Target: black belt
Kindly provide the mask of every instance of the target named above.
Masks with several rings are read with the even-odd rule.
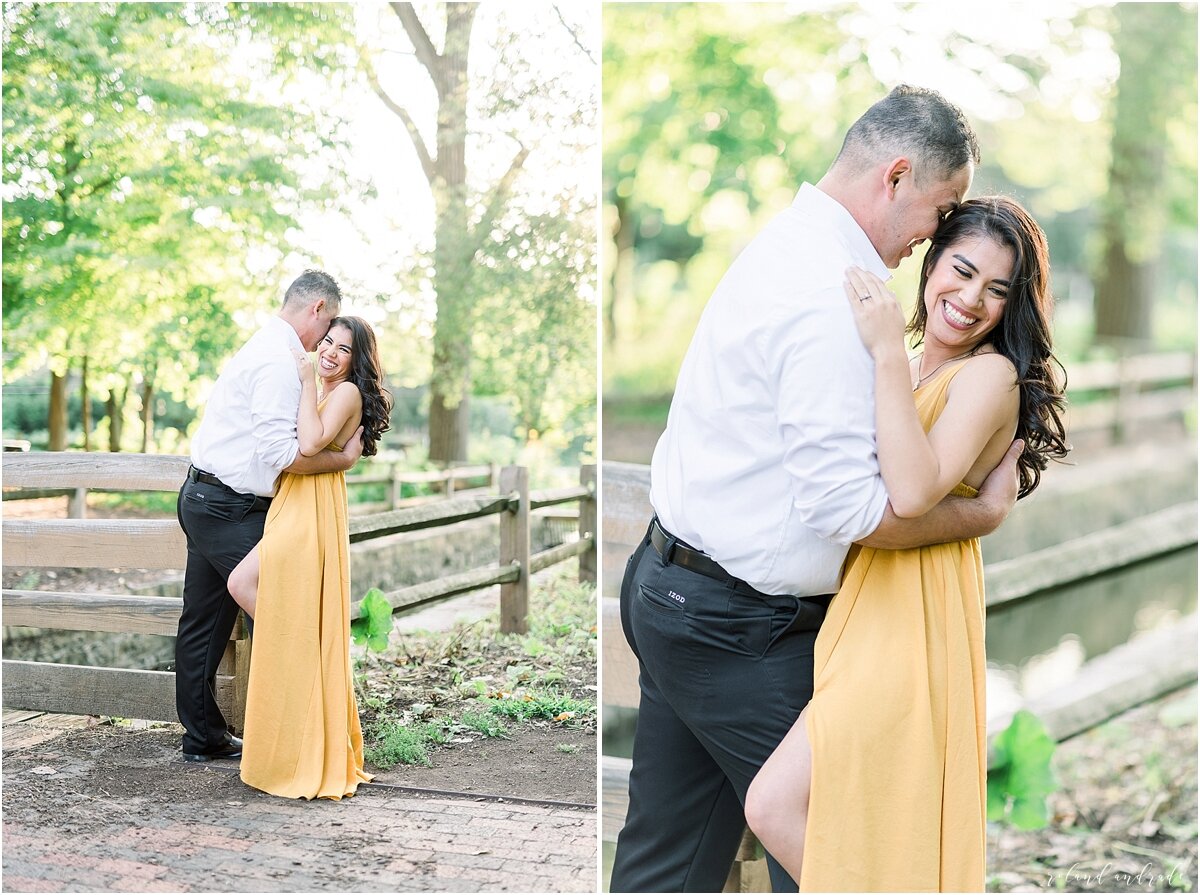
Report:
[[[189,481],[205,483],[219,487],[233,494],[247,498],[254,498],[250,510],[256,512],[266,512],[271,504],[271,498],[239,492],[227,485],[214,475],[196,468],[190,464],[188,474]]]
[[[665,562],[678,565],[724,583],[740,583],[753,588],[741,579],[731,575],[711,557],[695,549],[666,532],[655,517],[650,525],[650,541]],[[833,595],[803,596],[799,599],[813,600],[827,606]]]

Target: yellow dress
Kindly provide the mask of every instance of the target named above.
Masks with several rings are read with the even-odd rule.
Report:
[[[805,891],[897,892],[984,891],[986,808],[986,737],[983,567],[978,539],[905,550],[852,549],[841,589],[831,604],[815,645],[814,695],[808,709],[806,727],[812,750],[812,783],[800,890]],[[920,417],[927,432],[945,406],[949,384],[964,363],[949,368],[914,393]],[[975,490],[961,483],[952,493],[974,498]]]
[[[251,786],[285,798],[340,798],[354,794],[359,784],[372,780],[363,770],[363,743],[353,686],[350,662],[348,500],[343,471],[309,475],[282,474],[279,490],[267,514],[260,550],[260,574],[247,700],[241,779]]]

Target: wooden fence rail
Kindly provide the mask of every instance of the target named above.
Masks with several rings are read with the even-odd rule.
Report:
[[[583,466],[579,486],[529,492],[527,470],[507,467],[494,478],[506,489],[495,495],[461,494],[446,499],[350,519],[350,541],[363,542],[401,532],[435,528],[496,514],[501,520],[501,553],[497,566],[468,570],[386,593],[394,612],[403,612],[483,587],[501,585],[501,622],[504,632],[525,631],[529,575],[577,555],[581,580],[596,582],[596,467]],[[34,567],[182,569],[186,561],[186,541],[176,520],[4,519],[5,565]],[[4,706],[84,714],[107,714],[163,720],[175,720],[173,674],[4,660]],[[174,636],[183,602],[177,597],[92,594],[5,589],[2,596],[5,626]],[[187,473],[188,457],[121,454],[7,454],[3,466],[5,485],[36,489],[101,489],[115,491],[176,491]],[[218,671],[218,700],[227,717],[240,727],[250,655],[249,642],[239,621]],[[578,502],[578,539],[533,555],[528,532],[531,509]],[[503,531],[523,528],[525,535],[505,538]],[[361,600],[351,604],[351,618],[358,616]],[[458,470],[470,478],[478,470]],[[433,482],[435,475],[419,474]]]

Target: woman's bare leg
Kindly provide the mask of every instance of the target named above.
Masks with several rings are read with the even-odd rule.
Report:
[[[753,780],[747,794],[745,813],[748,825],[765,847],[798,884],[801,875],[811,780],[811,751],[805,724],[808,709],[804,710],[775,751],[768,759]]]
[[[232,571],[227,582],[227,588],[237,603],[250,619],[254,619],[259,578],[259,548],[257,544],[244,559]]]

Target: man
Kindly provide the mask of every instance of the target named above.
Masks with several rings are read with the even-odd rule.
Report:
[[[704,310],[681,369],[667,425],[652,457],[650,497],[656,517],[628,565],[621,595],[623,629],[639,661],[641,694],[625,827],[619,837],[611,891],[721,891],[744,830],[742,806],[749,783],[813,695],[813,644],[851,542],[893,549],[984,535],[999,525],[1016,500],[1015,451],[1011,450],[974,500],[949,497],[922,519],[900,520],[891,513],[874,451],[873,369],[844,297],[844,271],[853,264],[885,277],[964,199],[979,159],[977,139],[961,112],[933,91],[900,86],[868,110],[849,130],[840,153],[818,185],[804,184],[793,202],[737,257]],[[795,891],[796,883],[768,856],[774,890]]]
[[[314,351],[340,309],[341,294],[337,283],[326,273],[309,269],[288,287],[280,312],[245,343],[219,376],[192,444],[192,465],[178,499],[178,517],[188,545],[183,602],[176,643],[177,714],[185,729],[181,747],[186,761],[241,757],[241,739],[232,736],[215,697],[215,673],[237,617],[238,607],[225,586],[229,575],[262,537],[265,519],[281,471],[307,474],[350,469],[361,455],[361,426],[342,451],[325,450],[313,457],[300,456],[296,428],[301,390],[294,353]]]

